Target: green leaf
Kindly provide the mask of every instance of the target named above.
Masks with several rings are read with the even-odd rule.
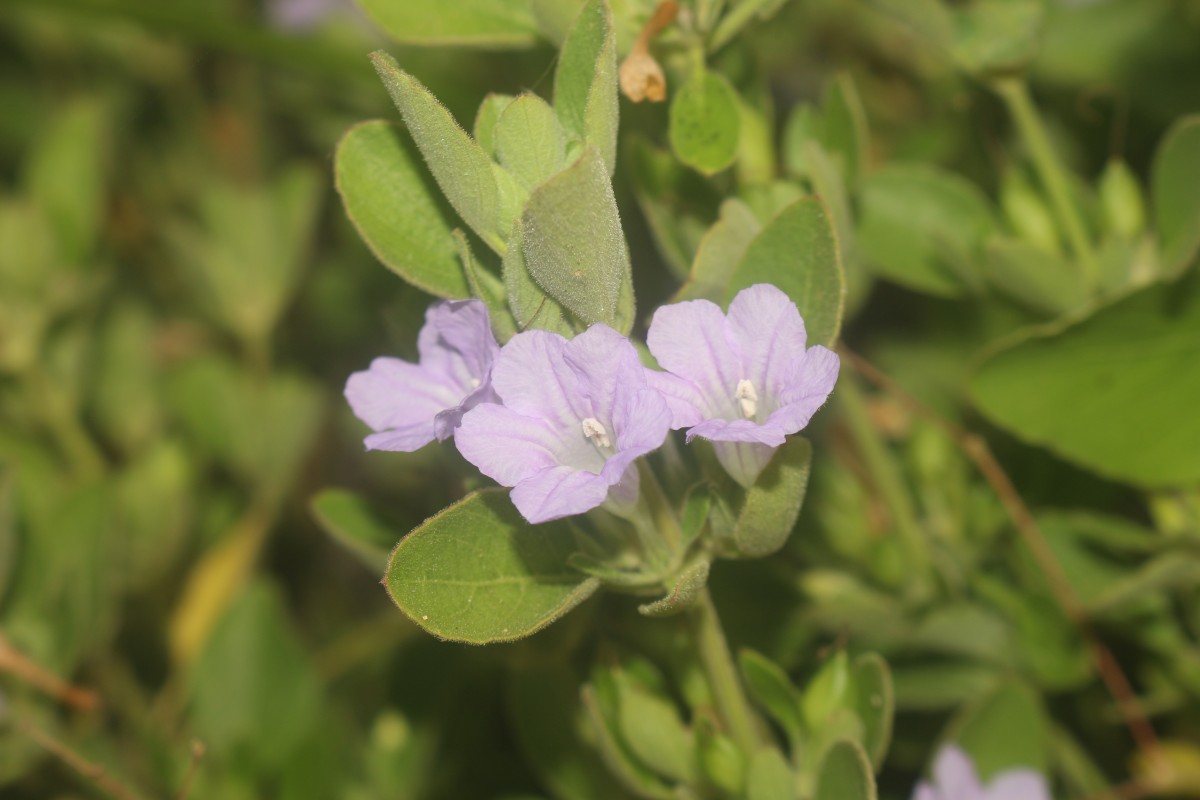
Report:
[[[560,304],[545,293],[529,273],[525,262],[520,229],[518,225],[509,239],[502,263],[502,275],[508,302],[518,332],[527,329],[544,329],[553,331],[569,337],[574,331]]]
[[[757,283],[770,283],[782,290],[797,304],[808,333],[808,344],[832,345],[837,340],[842,319],[845,291],[842,267],[833,224],[820,200],[809,196],[793,203],[768,222],[750,244],[737,267],[726,293],[729,300],[740,290]]]
[[[730,166],[737,155],[740,127],[739,101],[735,90],[721,74],[706,71],[688,82],[676,92],[670,106],[668,135],[672,149],[682,162],[707,175],[713,174]]]
[[[1145,227],[1146,213],[1142,187],[1129,165],[1119,158],[1110,158],[1099,181],[1098,190],[1106,228],[1121,239],[1132,239],[1140,235]],[[1194,167],[1196,180],[1200,180],[1200,133],[1196,138]],[[1196,218],[1200,218],[1200,204],[1196,204]],[[1196,129],[1200,132],[1200,117],[1196,117]]]
[[[842,178],[847,185],[854,185],[866,159],[869,136],[866,117],[862,102],[852,78],[848,73],[840,73],[830,82],[824,98],[822,126],[819,142],[838,164]]]
[[[1194,368],[1200,349],[1200,281],[1193,277],[1182,283],[1149,287],[1130,295],[1084,319],[1047,325],[1026,333],[983,360],[969,383],[972,400],[992,421],[1029,442],[1047,447],[1060,455],[1104,475],[1142,486],[1184,486],[1200,482],[1200,415],[1193,414],[1200,391],[1200,376]]]
[[[786,541],[799,515],[804,499],[811,461],[811,446],[807,439],[794,435],[787,443],[780,447],[754,486],[747,492],[734,529],[734,541],[740,554],[747,557],[761,557],[776,552]]]
[[[15,483],[13,469],[0,461],[0,609],[4,609],[4,601],[11,577],[15,571],[17,548],[17,523]]]
[[[111,543],[113,552],[120,555],[116,568],[128,587],[142,589],[164,576],[182,555],[193,520],[194,507],[193,460],[181,442],[166,438],[160,438],[140,452],[128,463],[113,487],[121,525],[120,535]]]
[[[1025,242],[1012,239],[994,239],[988,244],[985,257],[981,262],[986,280],[1002,293],[1032,310],[1054,316],[1079,308],[1089,299],[1089,292],[1084,284],[1079,270],[1062,256]]]
[[[693,744],[691,734],[680,718],[675,706],[664,698],[652,693],[622,673],[618,675],[619,688],[618,723],[622,736],[632,752],[647,768],[668,779],[683,782],[691,780],[694,772],[692,758]]]
[[[489,93],[480,104],[472,129],[472,135],[481,148],[491,156],[496,156],[494,136],[494,129],[500,117],[509,104],[517,98],[511,95],[494,93]]]
[[[1155,156],[1151,171],[1151,192],[1154,209],[1156,228],[1159,238],[1165,272],[1169,275],[1179,274],[1193,262],[1200,247],[1200,192],[1196,191],[1200,183],[1200,115],[1193,114],[1176,121],[1163,139]]]
[[[582,716],[579,681],[570,669],[560,664],[535,665],[510,670],[507,684],[507,704],[522,752],[542,782],[556,797],[568,800],[604,800],[619,795],[620,789],[582,735],[581,725],[586,723]]]
[[[816,786],[812,800],[874,800],[876,793],[875,783],[869,760],[858,743],[850,740],[842,740],[833,744],[826,753],[817,771]]]
[[[943,0],[868,0],[871,6],[899,22],[935,48],[940,49],[949,47],[954,36],[954,21],[949,9]]]
[[[404,44],[427,45],[449,45],[500,48],[529,47],[538,41],[538,29],[530,0],[456,0],[452,3],[437,4],[383,0],[356,0],[373,22],[395,41]]]
[[[628,149],[632,166],[628,173],[634,182],[636,195],[657,249],[673,275],[682,280],[688,275],[699,243],[711,224],[722,198],[707,181],[694,171],[684,167],[668,152],[652,146],[643,139],[634,137],[630,142]]]
[[[359,559],[367,567],[381,576],[386,568],[389,552],[396,541],[396,534],[380,522],[362,498],[348,490],[331,488],[321,491],[310,500],[310,510],[322,529]]]
[[[891,674],[887,664],[882,657],[872,652],[856,658],[853,663],[853,680],[857,694],[857,713],[863,723],[864,733],[862,744],[876,770],[881,768],[891,740],[894,712],[894,699]]]
[[[546,293],[587,323],[603,322],[617,328],[618,305],[624,281],[632,284],[629,257],[619,219],[615,198],[599,150],[589,145],[576,163],[538,187],[531,195],[520,220],[520,244],[527,271]]]
[[[1188,587],[1200,586],[1200,556],[1186,552],[1168,552],[1149,561],[1129,574],[1114,581],[1088,604],[1089,612],[1096,615],[1113,612],[1119,613],[1146,596],[1158,596]]]
[[[396,545],[388,564],[384,583],[396,605],[423,628],[441,638],[478,644],[519,639],[536,632],[574,608],[593,593],[600,583],[569,568],[565,562],[575,547],[565,522],[529,526],[511,504],[505,491],[493,489],[474,492],[416,528]]]
[[[653,617],[670,616],[688,609],[694,604],[706,586],[710,569],[710,562],[708,558],[700,558],[687,566],[679,572],[668,595],[654,602],[640,605],[638,611],[644,615]]]
[[[955,296],[961,293],[964,284],[959,275],[972,270],[993,227],[993,215],[987,199],[974,185],[954,174],[926,165],[897,165],[889,166],[864,178],[859,194],[859,217],[856,240],[860,254],[879,276],[916,290],[938,296]]]
[[[754,650],[742,649],[738,657],[740,669],[748,692],[753,700],[783,728],[794,749],[803,736],[804,724],[800,708],[798,694],[782,668]]]
[[[999,772],[1011,768],[1022,767],[1045,773],[1047,764],[1049,741],[1048,719],[1038,696],[1030,687],[1010,681],[965,709],[948,725],[948,736],[959,743],[972,757],[982,779],[986,781]]]
[[[472,296],[480,300],[487,306],[490,325],[498,341],[502,344],[516,333],[516,324],[506,303],[505,286],[502,280],[478,263],[475,258],[466,235],[460,229],[455,229],[452,234]]]
[[[747,766],[745,756],[730,737],[718,733],[715,724],[710,717],[700,717],[695,726],[695,761],[705,781],[730,796],[740,796],[745,782]]]
[[[900,709],[926,712],[946,710],[959,706],[985,694],[994,688],[999,680],[995,668],[967,662],[925,663],[918,666],[898,668],[893,671],[896,707]]]
[[[746,800],[796,800],[797,794],[796,780],[785,758],[774,748],[758,750],[752,757],[747,773],[746,786]]]
[[[96,99],[79,99],[63,106],[40,136],[27,166],[26,183],[33,200],[42,207],[53,227],[59,251],[68,263],[82,266],[94,247],[100,231],[104,212],[104,198],[110,134],[108,114],[103,104]]]
[[[360,235],[381,263],[413,285],[439,297],[460,298],[468,296],[467,282],[459,263],[451,235],[452,222],[441,196],[432,186],[411,144],[405,141],[399,126],[377,120],[361,123],[348,130],[339,143],[335,157],[336,185],[348,215]]]
[[[543,99],[531,94],[523,94],[507,105],[495,125],[493,131],[496,154],[501,165],[511,173],[524,188],[531,190],[561,170],[566,165],[566,134],[554,111]]]
[[[688,280],[675,296],[677,301],[703,298],[716,302],[722,301],[734,273],[754,238],[762,230],[762,225],[746,203],[736,198],[729,198],[722,203],[719,218],[700,241]]]
[[[617,702],[615,689],[598,684],[584,685],[581,695],[585,711],[595,742],[595,746],[609,770],[625,787],[637,797],[652,800],[672,800],[674,795],[659,778],[631,755],[621,738],[615,722],[610,720],[610,716],[615,716]]]
[[[482,239],[499,252],[503,252],[502,234],[508,234],[507,224],[501,217],[501,196],[491,161],[486,152],[461,128],[448,111],[419,81],[400,69],[394,58],[382,51],[371,53],[372,61],[442,192],[461,217]]]
[[[590,0],[579,12],[563,44],[555,74],[554,87],[554,109],[567,131],[598,149],[611,177],[615,167],[619,113],[617,89],[617,55],[612,16],[606,0]]]
[[[320,707],[319,683],[307,656],[292,631],[279,590],[262,579],[245,590],[218,623],[190,674],[190,718],[204,742],[214,752],[225,758],[240,756],[261,767],[278,769],[314,727]]]
[[[954,34],[951,52],[957,62],[969,72],[978,73],[1009,72],[1024,66],[1033,59],[1037,52],[1045,15],[1045,0],[975,0],[968,5],[951,10]]]
[[[843,649],[839,651],[825,662],[805,688],[801,700],[801,709],[807,730],[814,731],[821,729],[836,710],[850,704],[851,698],[851,673],[848,657]]]

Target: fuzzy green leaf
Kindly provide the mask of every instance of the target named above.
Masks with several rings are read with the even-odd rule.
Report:
[[[566,134],[554,111],[543,99],[531,94],[525,94],[518,97],[506,106],[495,124],[493,131],[495,151],[501,165],[512,174],[525,189],[530,191],[565,167],[567,142]]]
[[[876,790],[874,779],[869,760],[858,743],[850,740],[840,740],[832,745],[827,751],[817,771],[816,785],[813,800],[875,800]]]
[[[335,157],[336,183],[347,213],[362,238],[384,265],[413,285],[439,297],[460,298],[468,296],[467,282],[459,263],[451,233],[452,224],[449,209],[429,180],[417,154],[396,125],[383,121],[370,121],[352,127],[340,140]]]
[[[789,441],[779,448],[757,482],[747,493],[734,530],[734,541],[740,554],[749,557],[761,557],[775,552],[781,548],[790,534],[802,507],[810,469],[812,450],[808,439],[794,435]]]
[[[600,583],[567,567],[567,559],[573,550],[572,537],[563,522],[529,526],[511,504],[504,490],[486,490],[473,493],[419,526],[396,545],[387,566],[385,584],[395,604],[419,625],[440,638],[477,644],[513,640],[528,636],[567,613],[594,592]]]
[[[680,160],[706,175],[710,175],[729,167],[736,158],[740,131],[740,115],[736,91],[722,75],[710,72],[705,72],[686,84],[676,92],[670,106],[668,135],[672,148]]]
[[[617,89],[617,55],[612,15],[606,0],[590,0],[579,12],[563,44],[555,74],[554,89],[554,109],[567,132],[599,149],[610,177],[615,167],[619,113]]]

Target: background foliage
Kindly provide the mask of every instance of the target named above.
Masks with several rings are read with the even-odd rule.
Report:
[[[1186,0],[939,3],[935,0],[696,0],[648,46],[665,72],[667,102],[611,106],[617,74],[655,8],[649,0],[612,0],[612,33],[559,51],[582,4],[573,0],[303,3],[11,0],[0,9],[0,794],[11,796],[280,797],[667,797],[681,783],[715,796],[788,797],[788,764],[774,751],[745,762],[716,725],[682,617],[639,615],[639,598],[600,592],[586,575],[538,588],[552,612],[579,601],[572,613],[528,639],[481,649],[436,640],[399,612],[379,583],[389,550],[402,535],[484,483],[450,448],[363,456],[360,426],[338,396],[346,376],[383,352],[410,358],[428,295],[490,298],[511,327],[603,320],[640,335],[653,307],[673,297],[727,299],[741,287],[767,279],[800,297],[812,341],[843,342],[843,375],[831,405],[803,441],[785,466],[807,501],[786,544],[739,519],[737,548],[776,555],[703,567],[752,699],[795,753],[827,753],[820,766],[799,763],[804,796],[846,796],[870,759],[881,797],[906,798],[940,740],[960,741],[986,776],[1016,764],[1043,770],[1061,797],[1199,795],[1200,774],[1200,285],[1194,269],[1200,244],[1200,11]],[[484,491],[454,509],[490,529],[514,525],[503,493]],[[513,554],[493,537],[461,544],[482,567],[499,570]],[[845,313],[838,286],[795,282],[836,256],[845,270]],[[457,142],[446,164],[418,151],[423,135]],[[567,532],[548,527],[542,556],[558,564]],[[506,617],[539,628],[547,612],[531,602]],[[577,257],[581,284],[538,269]],[[387,586],[402,608],[416,585],[391,572]],[[561,209],[580,206],[595,226],[563,228]],[[447,546],[427,534],[439,516],[403,547]]]

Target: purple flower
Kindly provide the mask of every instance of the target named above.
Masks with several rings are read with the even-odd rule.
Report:
[[[367,449],[413,452],[436,439],[444,440],[450,437],[466,411],[481,403],[496,400],[489,378],[499,347],[490,328],[486,307],[478,300],[436,302],[427,309],[425,323],[418,335],[419,364],[388,357],[375,358],[368,370],[352,374],[346,384],[345,395],[355,414],[376,432],[365,439]]]
[[[742,486],[751,487],[777,447],[783,444],[786,436],[802,429],[827,399],[837,379],[840,362],[836,354],[819,345],[806,349],[806,331],[800,314],[787,295],[771,284],[757,284],[741,291],[730,304],[728,316],[710,301],[698,300],[664,306],[655,313],[647,338],[649,349],[668,374],[651,372],[650,383],[666,395],[673,415],[672,428],[688,427],[687,441],[699,436],[711,440],[721,464]]]
[[[503,404],[480,404],[466,414],[454,437],[461,455],[499,483],[512,488],[512,502],[529,522],[538,523],[585,512],[607,502],[616,509],[628,508],[637,498],[638,476],[634,460],[660,447],[670,428],[671,416],[664,397],[648,386],[646,374],[630,341],[609,327],[598,323],[569,341],[556,334],[538,330],[518,334],[503,347],[493,369],[492,383]]]
[[[946,745],[939,751],[933,767],[933,784],[922,782],[917,785],[912,800],[1050,800],[1051,796],[1043,776],[1031,769],[1010,769],[997,774],[986,787],[981,783],[972,760],[958,746]]]

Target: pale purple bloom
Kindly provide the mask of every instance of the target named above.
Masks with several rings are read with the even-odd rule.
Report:
[[[933,767],[933,783],[921,782],[915,789],[912,800],[1052,800],[1044,777],[1032,769],[1011,769],[999,773],[985,786],[980,780],[973,763],[969,756],[956,746],[948,744],[939,751]]]
[[[355,414],[376,432],[365,438],[367,449],[413,452],[436,439],[440,441],[450,438],[465,412],[481,403],[496,401],[490,378],[499,347],[491,330],[486,307],[478,300],[438,301],[427,309],[425,322],[418,335],[419,363],[415,364],[395,358],[381,357],[373,360],[368,370],[352,374],[346,384],[345,395]]]
[[[528,521],[536,523],[582,513],[606,502],[615,509],[627,509],[637,498],[638,476],[634,460],[660,447],[670,429],[671,415],[663,397],[649,386],[635,349],[623,335],[599,323],[569,341],[551,332],[535,330],[516,335],[503,347],[492,371],[492,384],[503,405],[481,403],[465,415],[454,439],[463,456],[496,482],[513,488],[511,501]]]
[[[338,13],[354,9],[352,0],[268,0],[266,8],[268,20],[271,26],[281,30],[298,32],[309,30],[318,26],[330,17]]]
[[[672,428],[688,428],[687,441],[699,436],[713,441],[717,457],[728,472],[745,487],[751,486],[785,437],[804,428],[816,411],[825,403],[836,382],[840,364],[837,354],[819,345],[806,349],[806,330],[797,308],[784,292],[769,284],[757,284],[739,292],[730,304],[728,315],[710,301],[698,300],[664,306],[655,313],[646,339],[650,350],[666,373],[651,372],[650,383],[666,395],[673,415]]]

